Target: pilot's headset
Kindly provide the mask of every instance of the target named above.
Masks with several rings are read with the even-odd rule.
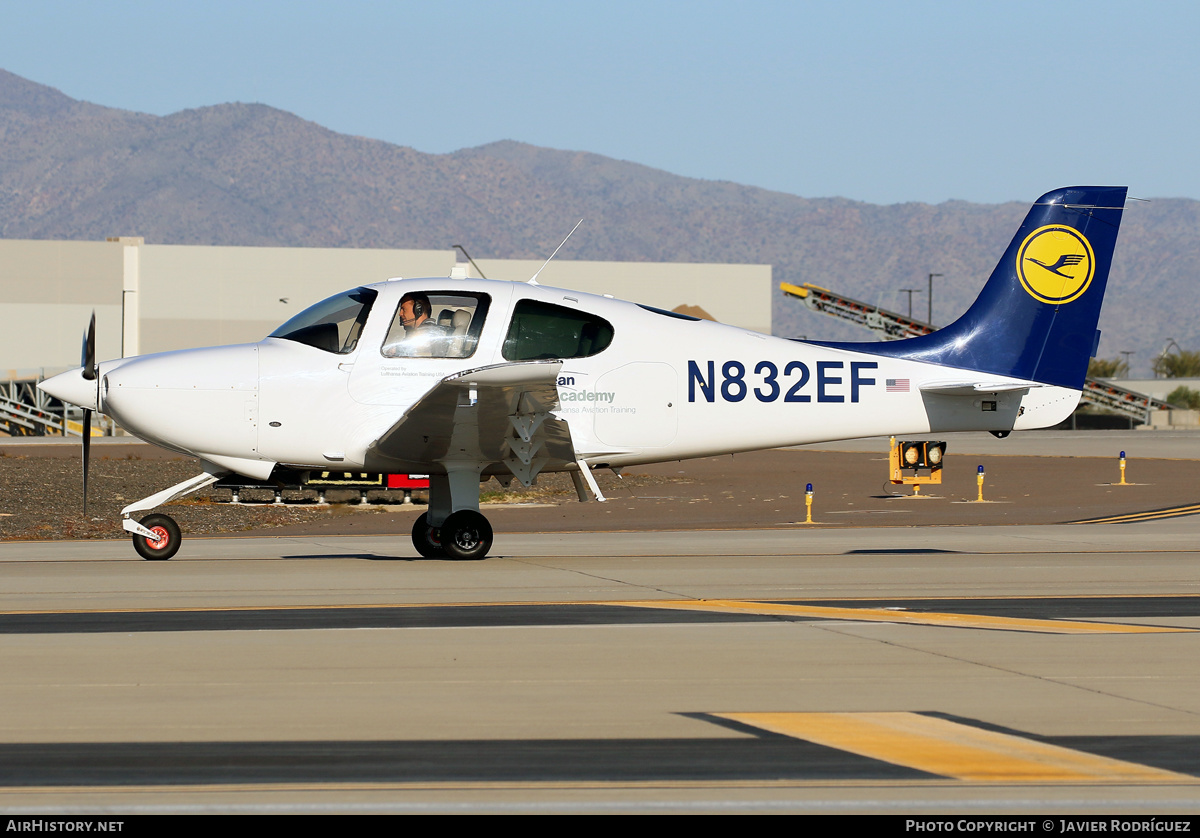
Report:
[[[430,309],[426,300],[422,295],[414,295],[408,298],[412,305],[412,311],[413,317],[411,322],[419,321],[424,316],[428,314]],[[407,322],[405,324],[407,329]]]

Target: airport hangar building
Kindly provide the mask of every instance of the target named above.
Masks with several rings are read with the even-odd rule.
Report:
[[[456,264],[456,250],[354,249],[169,245],[147,244],[138,237],[121,237],[102,242],[0,239],[0,381],[30,380],[79,365],[81,339],[93,310],[96,315],[98,360],[203,346],[256,342],[309,305],[350,288],[398,277],[449,277]],[[670,310],[683,306],[699,308],[721,322],[771,334],[771,265],[578,261],[555,259],[538,275],[538,283],[624,299]],[[543,262],[536,260],[478,259],[475,264],[489,278],[524,282],[534,275]],[[470,264],[463,263],[469,277],[480,275]]]

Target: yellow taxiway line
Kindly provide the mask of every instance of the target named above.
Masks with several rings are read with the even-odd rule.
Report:
[[[1196,783],[1196,778],[1156,768],[1090,754],[912,712],[818,713],[794,712],[736,713],[712,714],[725,719],[889,763],[967,782],[1010,783]]]
[[[1069,522],[1078,524],[1130,523],[1134,522],[1156,520],[1200,514],[1200,503],[1172,508],[1132,513],[1114,516]]]
[[[729,600],[705,600],[673,601],[631,601],[620,604],[625,606],[722,612],[730,612],[840,620],[866,621],[951,627],[1068,634],[1128,634],[1190,632],[1194,629],[1075,621],[1001,617],[969,614],[918,612],[876,608],[851,608]]]

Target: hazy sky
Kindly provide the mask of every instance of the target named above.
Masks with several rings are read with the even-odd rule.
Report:
[[[1133,196],[1200,198],[1200,2],[1004,2],[908,0],[904,2],[599,2],[444,2],[179,2],[0,0],[0,67],[94,103],[157,114],[232,101],[268,103],[333,129],[440,153],[507,138],[554,148],[590,151],[690,176],[751,184],[810,197],[841,196],[878,203],[1031,200],[1051,188],[1083,182],[1130,186]]]

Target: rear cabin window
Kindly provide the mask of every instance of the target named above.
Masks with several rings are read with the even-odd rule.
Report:
[[[517,302],[502,349],[503,358],[510,361],[579,358],[595,355],[608,347],[613,339],[613,328],[608,321],[589,313],[538,301],[526,299]]]
[[[289,320],[268,336],[294,341],[336,354],[348,354],[354,350],[377,295],[375,290],[368,288],[359,288],[326,299],[308,308]]]
[[[469,358],[475,353],[490,301],[489,295],[459,292],[429,291],[407,293],[402,297],[381,350],[383,357]],[[419,308],[422,312],[421,323],[412,323],[412,316]],[[406,312],[405,301],[419,302],[419,307],[410,305]],[[410,318],[409,323],[405,325],[406,316]]]

